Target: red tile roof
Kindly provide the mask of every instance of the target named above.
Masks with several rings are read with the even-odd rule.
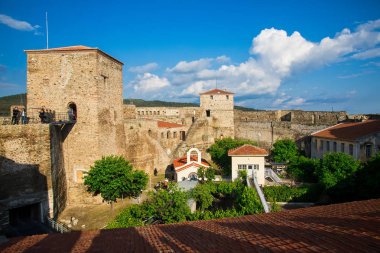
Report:
[[[187,162],[187,156],[183,156],[183,157],[175,159],[173,162],[173,165],[175,169],[179,167],[184,166]],[[198,160],[198,156],[196,155],[191,155],[190,158],[191,161],[197,162]],[[205,159],[201,158],[201,163],[206,166],[210,166],[210,164]],[[191,165],[195,164],[196,163],[191,163],[190,165],[185,168],[187,168]],[[183,170],[182,167],[181,170]],[[176,171],[178,171],[177,169]]]
[[[234,149],[229,150],[228,153],[229,156],[252,156],[250,155],[257,156],[267,156],[268,154],[268,153],[265,149],[259,148],[255,146],[247,144],[244,145]]]
[[[123,65],[123,63],[115,58],[106,53],[99,49],[81,45],[75,45],[77,46],[73,46],[54,48],[45,49],[33,50],[25,50],[26,53],[34,53],[53,52],[65,52],[84,51],[89,51],[94,50],[119,63]]]
[[[174,128],[183,127],[185,126],[180,124],[174,123],[161,121],[157,121],[157,126],[160,128]]]
[[[52,252],[56,253],[65,252],[286,252],[379,252],[380,246],[380,199],[371,200],[291,210],[272,213],[203,221],[187,222],[175,224],[146,226],[123,229],[85,231],[63,234],[56,233],[52,234],[13,238],[9,242],[0,245],[0,252]]]
[[[213,89],[202,93],[199,94],[202,95],[227,95],[234,94],[234,93],[226,91],[227,90]]]
[[[341,123],[325,129],[314,133],[313,132],[312,136],[330,139],[335,139],[353,141],[361,137],[379,132],[380,132],[380,120],[369,120],[361,122],[355,122]]]

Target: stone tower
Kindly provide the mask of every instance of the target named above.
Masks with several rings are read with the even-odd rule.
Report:
[[[41,50],[26,50],[27,58],[27,106],[28,116],[38,118],[38,110],[42,107],[55,111],[56,119],[64,119],[68,114],[68,110],[72,110],[77,118],[75,124],[63,124],[51,127],[60,128],[63,154],[63,161],[65,169],[67,185],[67,203],[84,202],[77,196],[82,196],[83,186],[82,177],[84,172],[89,170],[95,161],[106,155],[123,155],[125,141],[123,125],[122,72],[123,63],[98,49],[84,46],[73,46]]]
[[[207,119],[209,124],[213,129],[213,134],[215,139],[226,137],[230,137],[234,138],[234,93],[223,90],[218,89],[214,89],[209,91],[201,93],[200,96],[200,103],[201,117]]]

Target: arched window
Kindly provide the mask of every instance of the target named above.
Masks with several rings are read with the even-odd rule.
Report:
[[[71,121],[76,121],[77,119],[77,107],[75,103],[71,102],[68,105],[68,120]]]

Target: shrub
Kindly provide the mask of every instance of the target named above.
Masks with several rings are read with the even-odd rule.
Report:
[[[273,144],[273,148],[271,153],[273,158],[275,162],[288,162],[293,160],[297,158],[299,154],[298,149],[295,142],[293,140],[289,139],[284,139],[282,140],[278,140]]]
[[[310,185],[306,186],[306,185],[299,187],[291,187],[283,185],[284,186],[267,186],[263,188],[264,195],[268,201],[273,202],[313,202],[318,201],[321,191],[320,187],[317,185]]]

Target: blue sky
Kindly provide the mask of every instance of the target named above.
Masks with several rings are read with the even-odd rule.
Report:
[[[188,1],[69,1],[28,1],[0,0],[0,96],[26,92],[26,57],[23,50],[46,48],[45,25],[45,10],[49,16],[49,47],[84,45],[99,48],[125,63],[123,72],[124,98],[156,99],[170,101],[198,102],[198,92],[216,87],[236,91],[236,104],[261,109],[345,110],[351,113],[380,113],[380,101],[378,91],[380,87],[380,0],[340,1],[253,1],[200,1],[196,0]]]

